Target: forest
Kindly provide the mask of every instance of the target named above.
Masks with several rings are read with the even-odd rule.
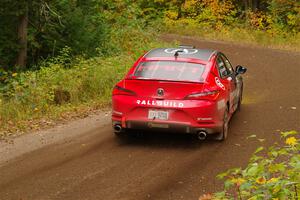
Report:
[[[18,1],[8,0],[1,0],[0,11],[0,25],[1,29],[0,36],[0,65],[3,70],[15,71],[36,68],[41,61],[45,61],[65,53],[75,56],[91,57],[112,55],[124,51],[124,48],[130,48],[125,44],[128,39],[123,37],[129,36],[133,32],[146,29],[150,32],[165,31],[173,31],[178,27],[185,27],[189,26],[195,29],[199,28],[208,32],[215,32],[225,29],[229,31],[235,28],[251,30],[259,30],[270,37],[277,36],[284,38],[299,38],[300,22],[300,2],[296,0],[245,0],[241,1],[233,0],[137,0],[49,0],[22,0]],[[120,38],[124,38],[124,40],[119,42]]]

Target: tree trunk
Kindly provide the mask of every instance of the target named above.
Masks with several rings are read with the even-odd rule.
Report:
[[[177,9],[178,15],[177,16],[177,20],[181,18],[182,16],[182,6],[184,5],[185,1],[186,0],[180,0],[182,1],[178,1],[177,7],[178,11]]]
[[[20,48],[16,61],[16,66],[24,68],[25,66],[26,68],[27,54],[27,42],[28,24],[28,5],[27,3],[24,13],[19,17],[18,30],[17,28],[18,36],[18,41]]]
[[[259,10],[260,6],[260,1],[258,0],[253,0],[252,4],[253,3],[252,9],[253,7],[254,12],[255,11]]]
[[[249,9],[248,0],[243,0],[244,4],[244,10],[247,11]]]

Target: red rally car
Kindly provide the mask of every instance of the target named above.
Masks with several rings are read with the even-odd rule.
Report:
[[[200,140],[204,140],[208,134],[213,134],[217,140],[222,140],[226,139],[228,132],[228,124],[231,117],[239,108],[242,100],[243,82],[241,74],[245,73],[247,69],[239,65],[234,70],[231,64],[224,54],[216,50],[199,49],[188,46],[180,46],[177,48],[159,48],[151,50],[139,58],[127,74],[124,79],[117,83],[113,90],[112,97],[112,120],[114,131],[117,135],[123,134],[130,129],[165,129],[185,133],[196,134]]]

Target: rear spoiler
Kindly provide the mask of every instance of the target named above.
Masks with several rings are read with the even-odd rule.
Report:
[[[178,46],[179,48],[186,49],[193,49],[196,47],[191,45],[186,45],[182,44]]]

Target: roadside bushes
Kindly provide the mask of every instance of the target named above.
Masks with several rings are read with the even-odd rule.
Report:
[[[67,47],[62,50],[59,56],[40,63],[37,70],[15,73],[3,71],[0,82],[1,86],[0,101],[0,138],[2,130],[7,134],[21,130],[25,131],[30,129],[30,122],[45,119],[60,119],[61,115],[70,112],[80,112],[80,108],[93,109],[106,106],[110,104],[111,92],[115,83],[121,79],[137,58],[145,52],[155,47],[159,47],[163,44],[155,39],[155,34],[149,31],[142,32],[140,28],[133,31],[130,29],[124,29],[122,33],[115,33],[120,37],[113,42],[115,43],[119,42],[120,47],[125,51],[117,55],[105,57],[103,56],[87,59],[81,56],[74,57],[69,52]]]
[[[248,5],[249,2],[253,3],[255,1],[241,1],[223,0],[186,0],[180,5],[180,9],[177,7],[171,7],[165,11],[164,22],[166,26],[164,31],[179,34],[197,36],[207,39],[222,40],[232,41],[252,44],[256,44],[276,48],[283,48],[300,51],[300,5],[299,1],[291,0],[282,0],[256,1],[258,4],[254,7]]]
[[[118,57],[113,57],[104,59],[97,58],[86,60],[78,58],[77,63],[69,68],[66,68],[60,64],[47,63],[47,66],[41,68],[37,71],[29,71],[15,75],[10,78],[9,87],[6,92],[1,94],[0,101],[0,125],[2,130],[9,130],[14,131],[17,129],[27,130],[25,121],[37,119],[58,118],[60,114],[67,111],[71,111],[83,105],[93,108],[93,106],[101,105],[101,106],[109,104],[111,90],[116,82],[123,76],[125,72],[132,63],[135,56],[131,56],[122,54]]]
[[[149,49],[163,45],[155,38],[158,36],[155,23],[146,22],[136,3],[128,5],[128,1],[120,1],[116,2],[110,1],[60,1],[54,0],[49,2],[49,9],[45,3],[45,17],[47,17],[47,23],[40,22],[43,30],[48,33],[44,35],[37,32],[32,38],[29,33],[31,45],[38,45],[34,49],[42,53],[37,49],[41,48],[46,51],[47,58],[39,60],[36,65],[31,65],[28,70],[14,71],[12,66],[5,70],[0,67],[0,137],[1,131],[12,132],[29,129],[30,122],[34,123],[42,119],[60,119],[61,115],[68,113],[77,113],[80,108],[91,109],[102,107],[110,103],[111,90],[116,82],[121,79],[127,70],[139,56]],[[42,40],[36,40],[38,36],[43,36]],[[40,4],[33,4],[37,6],[43,6]],[[34,27],[31,31],[35,32]],[[71,44],[66,46],[63,44]]]
[[[300,32],[300,3],[299,1],[291,0],[272,0],[269,5],[268,7],[269,11],[267,14],[269,27],[266,27],[270,30],[274,30],[276,34],[285,33],[289,33],[296,34]]]
[[[244,169],[239,168],[231,169],[224,173],[218,175],[218,178],[225,179],[224,185],[226,190],[215,194],[209,199],[221,200],[234,199],[243,200],[241,199],[256,200],[263,200],[267,199],[278,200],[283,200],[287,199],[292,200],[298,200],[300,196],[300,142],[298,133],[295,131],[281,132],[282,143],[271,146],[267,151],[262,147],[258,148],[250,159],[248,166]],[[255,134],[249,137],[256,137]]]

